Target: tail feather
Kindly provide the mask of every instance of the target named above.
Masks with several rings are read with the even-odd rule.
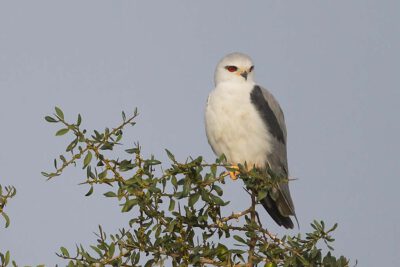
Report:
[[[261,203],[269,214],[273,219],[279,226],[283,226],[287,229],[293,229],[294,225],[290,217],[282,215],[278,208],[277,202],[275,200],[274,201],[270,195],[267,195],[266,197],[261,200]]]

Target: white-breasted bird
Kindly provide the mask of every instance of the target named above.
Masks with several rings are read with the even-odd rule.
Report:
[[[224,154],[228,164],[235,166],[246,163],[250,167],[255,167],[265,172],[268,167],[276,174],[289,178],[286,143],[287,138],[286,127],[283,113],[278,103],[271,93],[254,82],[254,65],[249,56],[241,53],[230,53],[219,62],[215,71],[215,89],[209,94],[205,114],[206,133],[210,145],[217,156]],[[270,194],[260,201],[264,207],[277,224],[286,228],[293,228],[293,223],[290,216],[294,216],[297,220],[293,203],[290,193],[288,183],[282,182],[278,188],[277,197],[272,198]],[[231,173],[231,178],[236,179],[235,173]]]

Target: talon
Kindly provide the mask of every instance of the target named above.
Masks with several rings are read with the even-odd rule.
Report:
[[[236,180],[238,179],[237,174],[238,176],[240,172],[236,171],[231,171],[229,172],[229,176],[230,176],[232,180]],[[238,170],[239,170],[239,167],[237,165],[233,165],[230,167]]]
[[[238,178],[236,173],[238,172],[229,172],[229,174],[232,180],[237,180]]]

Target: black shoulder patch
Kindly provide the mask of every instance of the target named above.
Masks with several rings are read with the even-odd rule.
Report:
[[[274,113],[270,107],[268,103],[264,98],[263,94],[260,87],[257,85],[255,85],[250,95],[251,102],[253,103],[263,120],[269,130],[270,133],[282,143],[285,144],[285,141],[283,132],[280,126]]]

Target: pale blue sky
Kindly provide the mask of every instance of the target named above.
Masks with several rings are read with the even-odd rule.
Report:
[[[130,214],[121,215],[117,203],[103,198],[99,189],[91,198],[83,197],[88,188],[77,185],[85,174],[79,168],[70,169],[61,177],[46,183],[40,172],[51,168],[53,158],[59,155],[67,144],[67,139],[54,137],[55,127],[44,122],[43,117],[52,112],[55,105],[62,107],[69,119],[81,113],[89,129],[115,125],[119,120],[121,110],[129,111],[138,107],[141,114],[137,126],[126,133],[125,141],[128,146],[139,140],[146,153],[165,159],[164,148],[171,149],[182,161],[188,156],[204,155],[206,161],[214,161],[214,156],[207,143],[203,123],[203,114],[206,98],[213,85],[213,71],[219,59],[229,52],[238,51],[249,54],[256,63],[256,81],[269,88],[280,102],[285,113],[288,130],[289,167],[292,175],[300,179],[290,185],[302,232],[310,230],[309,223],[314,219],[324,219],[327,224],[340,223],[336,234],[335,253],[359,260],[359,266],[400,266],[400,223],[398,190],[400,174],[400,120],[400,52],[400,1],[203,1],[197,4],[181,1],[0,1],[0,139],[0,185],[16,185],[19,193],[6,209],[12,220],[10,229],[0,229],[0,250],[9,250],[20,265],[65,263],[54,255],[61,245],[72,249],[76,243],[91,244],[95,242],[94,232],[100,223],[109,234],[126,225]],[[232,206],[239,210],[246,205],[247,197],[239,183],[230,183],[225,187],[234,194]],[[265,212],[259,209],[272,232],[296,234],[297,230],[289,232],[276,226]]]

